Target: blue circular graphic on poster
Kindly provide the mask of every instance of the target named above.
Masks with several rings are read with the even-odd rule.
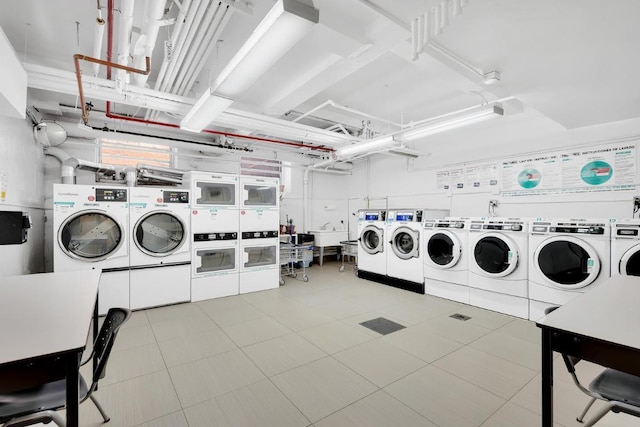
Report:
[[[531,169],[526,169],[521,172],[518,176],[518,182],[521,187],[527,189],[531,189],[536,187],[540,183],[541,177],[540,173],[537,169],[529,168]]]
[[[581,170],[581,179],[586,183],[590,185],[599,185],[604,183],[608,181],[611,177],[613,172],[613,168],[607,162],[598,160],[587,163]]]

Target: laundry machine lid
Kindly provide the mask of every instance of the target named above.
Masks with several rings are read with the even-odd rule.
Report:
[[[536,249],[534,256],[534,267],[547,280],[548,284],[561,289],[575,289],[582,288],[592,283],[598,276],[600,272],[600,260],[594,248],[584,240],[570,236],[554,236],[542,242]]]
[[[185,242],[188,237],[185,224],[175,213],[160,211],[155,211],[142,216],[137,222],[134,228],[134,241],[139,250],[146,254],[151,256],[162,257],[170,255],[176,252]]]
[[[123,229],[117,220],[105,212],[91,210],[76,213],[65,220],[58,230],[58,243],[64,253],[73,258],[92,262],[104,260],[117,251],[123,243]]]
[[[640,243],[631,248],[626,251],[620,259],[619,266],[619,272],[621,275],[636,276],[640,276]]]
[[[451,268],[457,264],[461,258],[462,250],[460,239],[452,232],[445,230],[441,230],[430,236],[426,245],[427,256],[425,258],[428,264],[436,268],[447,269]]]
[[[381,228],[374,225],[368,225],[361,231],[359,240],[360,246],[366,253],[371,254],[375,254],[383,252],[384,248],[384,230]]]
[[[399,258],[405,260],[419,257],[419,232],[409,227],[401,226],[396,228],[392,234],[390,243],[393,253]]]
[[[491,277],[504,277],[509,275],[517,268],[519,256],[517,247],[513,240],[503,234],[493,232],[489,232],[479,236],[473,247],[473,259],[481,274]]]

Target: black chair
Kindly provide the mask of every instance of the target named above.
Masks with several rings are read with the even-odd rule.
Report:
[[[617,413],[623,412],[640,418],[640,377],[639,377],[609,368],[605,369],[593,379],[588,388],[584,387],[579,381],[576,372],[575,367],[582,359],[562,353],[561,355],[574,383],[582,392],[591,397],[582,413],[575,419],[582,424],[585,416],[596,400],[601,400],[607,403],[589,420],[585,423],[585,427],[591,427],[607,414],[610,411]],[[550,307],[545,310],[545,314],[549,314],[559,307]]]
[[[62,380],[51,382],[39,387],[9,394],[0,395],[0,423],[4,427],[26,426],[41,422],[46,424],[52,421],[59,426],[63,427],[67,424],[56,411],[66,406],[66,380]],[[82,365],[92,361],[95,355],[96,360],[92,376],[92,381],[89,387],[81,374],[79,378],[79,388],[80,404],[89,398],[96,405],[106,424],[110,419],[93,394],[97,387],[99,379],[104,378],[107,362],[116,338],[119,328],[131,317],[131,311],[123,308],[113,308],[108,311],[94,344],[91,354]]]

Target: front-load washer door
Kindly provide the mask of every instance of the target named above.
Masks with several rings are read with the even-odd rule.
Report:
[[[391,239],[391,247],[396,256],[401,259],[406,260],[419,257],[419,232],[408,227],[402,226],[396,229],[392,234]]]
[[[457,264],[461,257],[462,249],[460,239],[453,233],[446,230],[442,230],[431,235],[427,241],[426,246],[427,256],[425,256],[426,264],[436,268],[445,269],[451,268]]]
[[[150,212],[139,219],[134,228],[134,241],[139,250],[148,255],[158,257],[162,257],[170,255],[176,252],[184,243],[187,238],[186,227],[183,221],[177,216],[170,212]]]
[[[546,278],[548,284],[561,289],[578,289],[589,285],[596,279],[600,271],[600,260],[594,248],[585,241],[571,236],[554,236],[542,242],[537,248],[534,254],[534,268]]]
[[[372,255],[383,252],[384,248],[384,242],[383,237],[384,230],[374,225],[367,225],[362,231],[359,239],[360,243],[360,247],[367,253]]]
[[[117,220],[103,211],[81,211],[67,218],[58,230],[58,242],[64,253],[73,258],[91,262],[101,261],[108,258],[118,250],[123,243],[123,227]]]
[[[484,234],[479,237],[473,248],[474,260],[481,274],[490,277],[505,277],[512,273],[517,267],[519,256],[515,243],[508,237],[502,234],[490,232]]]
[[[640,243],[627,250],[621,258],[619,265],[619,272],[621,275],[636,276],[640,276]]]

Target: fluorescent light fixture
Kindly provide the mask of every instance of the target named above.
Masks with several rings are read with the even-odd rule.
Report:
[[[233,102],[234,100],[214,95],[208,89],[194,105],[181,121],[180,124],[180,129],[198,133],[202,131],[212,120],[228,108]]]
[[[395,142],[393,135],[388,135],[369,140],[365,142],[355,144],[339,148],[335,151],[338,158],[357,155],[366,153],[370,151],[382,148]]]
[[[489,107],[472,111],[433,123],[429,123],[396,133],[394,137],[397,141],[404,142],[412,141],[421,138],[425,136],[439,133],[463,127],[486,120],[504,115],[504,109],[496,104]]]
[[[269,69],[319,22],[319,11],[315,9],[311,0],[278,0],[239,50],[216,78],[212,85],[202,98],[193,106],[189,113],[181,122],[181,128],[199,132],[217,117],[224,109],[217,111],[212,108],[205,116],[209,120],[204,124],[200,121],[193,121],[188,117],[195,116],[200,108],[206,108],[208,98],[218,96],[230,100],[239,96],[244,92],[263,74]],[[223,105],[223,101],[211,101],[219,108]]]

